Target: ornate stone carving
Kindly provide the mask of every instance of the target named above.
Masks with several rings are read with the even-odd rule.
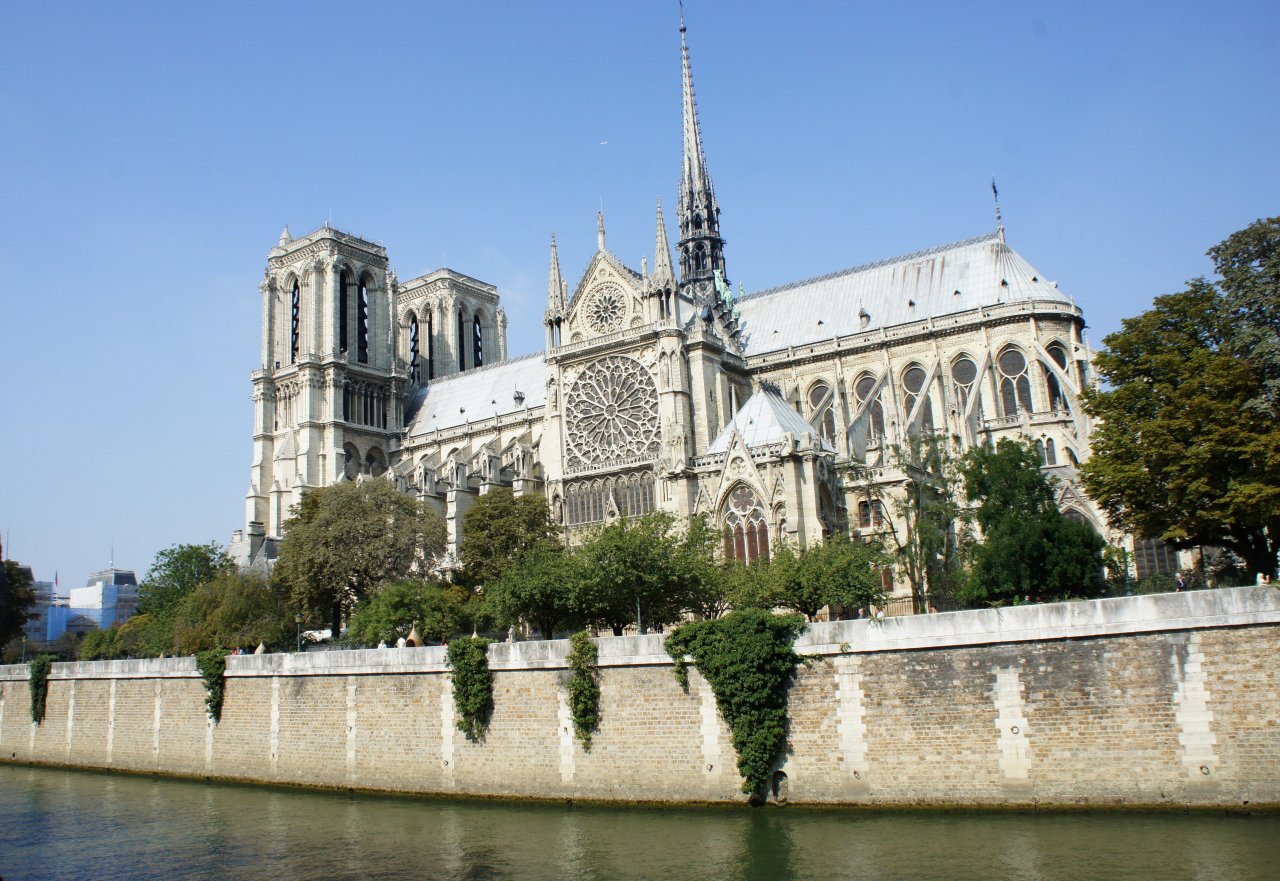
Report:
[[[585,306],[585,317],[588,324],[594,331],[601,334],[610,333],[621,328],[627,312],[626,297],[619,287],[612,284],[601,284],[593,290]]]
[[[656,458],[659,452],[659,433],[656,386],[651,375],[636,359],[618,356],[610,356],[588,365],[570,388],[566,400],[568,431],[569,466],[573,467],[640,458]]]

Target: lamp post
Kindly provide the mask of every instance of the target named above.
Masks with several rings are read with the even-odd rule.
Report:
[[[21,657],[22,663],[26,664],[26,653],[27,637],[25,632],[22,637],[22,650]]]
[[[301,651],[301,637],[300,628],[302,620],[302,617],[300,613],[295,613],[294,620],[295,618],[296,634],[296,651],[300,653]]]

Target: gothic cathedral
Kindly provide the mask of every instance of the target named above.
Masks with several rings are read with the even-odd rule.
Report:
[[[727,557],[765,558],[780,541],[802,547],[836,530],[863,535],[902,527],[887,504],[907,480],[891,451],[922,435],[942,435],[957,451],[1004,437],[1032,437],[1057,482],[1062,509],[1107,535],[1106,523],[1076,482],[1076,466],[1088,455],[1090,423],[1079,402],[1091,363],[1081,309],[1007,244],[1002,227],[987,235],[746,295],[732,291],[718,203],[702,142],[684,26],[681,22],[683,149],[674,252],[659,202],[652,266],[626,267],[606,246],[603,217],[597,217],[597,250],[572,291],[563,276],[553,236],[545,313],[545,351],[508,358],[505,316],[496,287],[446,268],[400,283],[383,247],[327,226],[295,240],[286,229],[269,255],[262,291],[262,364],[252,375],[255,416],[246,531],[235,533],[230,550],[243,565],[270,560],[290,509],[307,490],[341,480],[388,479],[441,514],[448,528],[450,565],[455,565],[463,518],[476,498],[496,487],[543,494],[569,539],[604,522],[656,510],[710,517],[723,532]]]

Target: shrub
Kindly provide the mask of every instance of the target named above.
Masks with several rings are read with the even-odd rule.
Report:
[[[744,779],[741,791],[758,795],[764,792],[773,765],[785,744],[787,690],[799,659],[791,646],[806,624],[801,615],[776,615],[760,609],[743,609],[718,619],[684,624],[667,637],[665,645],[675,664],[675,676],[687,690],[688,684],[685,656],[689,655],[712,689],[720,713],[731,729],[733,745],[738,754],[738,770]]]
[[[447,650],[447,662],[452,671],[455,708],[458,715],[457,727],[473,740],[483,740],[493,709],[493,676],[488,664],[486,648],[492,640],[476,637],[460,637],[450,643]]]
[[[571,649],[567,658],[571,672],[568,688],[569,705],[576,735],[586,751],[590,751],[593,733],[598,730],[600,718],[600,688],[598,678],[598,649],[584,630],[571,635],[570,640]]]
[[[32,721],[38,725],[42,723],[45,717],[48,682],[48,678],[52,664],[56,659],[55,655],[41,654],[32,659],[29,664],[30,704]]]
[[[224,676],[228,652],[220,647],[200,652],[196,656],[196,666],[202,677],[206,692],[206,706],[208,714],[215,722],[219,722],[223,703],[225,684]]]

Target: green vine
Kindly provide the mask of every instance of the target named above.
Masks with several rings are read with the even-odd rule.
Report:
[[[216,722],[220,721],[225,689],[225,681],[224,676],[228,652],[220,647],[200,652],[196,656],[196,666],[202,677],[206,693],[206,707],[209,716]]]
[[[482,740],[488,727],[493,708],[493,676],[489,667],[486,648],[492,640],[476,637],[459,637],[450,642],[447,651],[447,662],[452,672],[455,709],[458,715],[457,727],[473,740]]]
[[[38,725],[42,723],[45,717],[48,686],[48,677],[51,670],[52,663],[56,660],[56,656],[48,654],[41,654],[32,659],[29,663],[30,705],[32,721]]]
[[[774,763],[785,745],[787,720],[787,690],[800,657],[792,650],[793,642],[806,625],[803,615],[776,615],[759,609],[743,609],[713,620],[688,623],[675,630],[664,643],[674,662],[676,678],[687,691],[688,680],[686,656],[690,656],[714,693],[719,711],[731,730],[733,744],[738,756],[738,769],[743,779],[742,792],[763,795]]]
[[[600,719],[600,692],[598,668],[598,650],[586,631],[573,633],[570,638],[571,649],[567,657],[571,675],[568,685],[569,705],[576,735],[586,752],[591,750],[593,733],[598,730]]]

